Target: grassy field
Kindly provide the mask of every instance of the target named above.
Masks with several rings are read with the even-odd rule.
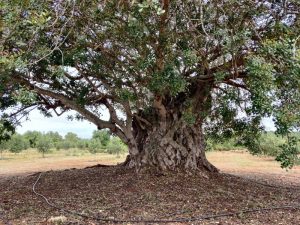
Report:
[[[12,153],[8,151],[4,151],[2,160],[0,160],[0,176],[20,175],[33,173],[41,171],[58,170],[73,168],[82,168],[98,164],[115,165],[124,161],[126,154],[115,155],[104,153],[100,153],[92,154],[88,151],[76,149],[62,150],[57,151],[53,149],[50,153],[45,155],[45,159],[36,149],[29,149],[17,154]],[[207,152],[207,158],[223,172],[238,173],[253,173],[278,174],[283,176],[287,176],[300,173],[300,166],[295,166],[292,170],[288,170],[281,169],[279,163],[275,161],[273,157],[263,156],[254,156],[243,150],[237,150],[233,151],[215,151]]]
[[[41,154],[35,149],[28,149],[16,154],[6,151],[3,152],[3,157],[0,161],[0,176],[5,176],[26,174],[33,173],[40,171],[57,170],[67,169],[72,168],[81,168],[98,164],[116,165],[118,163],[123,162],[127,154],[115,155],[104,153],[100,153],[92,154],[88,151],[76,149],[61,150],[57,151],[53,149],[50,153],[45,155],[44,159]]]

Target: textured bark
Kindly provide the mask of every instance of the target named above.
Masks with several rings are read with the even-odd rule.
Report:
[[[207,161],[205,154],[205,142],[203,134],[200,127],[195,125],[190,125],[190,126],[183,122],[173,123],[173,127],[169,127],[168,132],[164,132],[164,129],[160,129],[160,127],[156,127],[149,131],[143,130],[141,129],[135,130],[135,140],[136,146],[130,146],[136,148],[133,152],[137,152],[138,153],[129,155],[125,163],[129,167],[139,170],[148,170],[165,171],[169,170],[176,171],[178,170],[193,171],[205,170],[211,172],[218,172],[217,168]]]
[[[159,171],[172,170],[184,170],[189,172],[194,171],[203,171],[216,172],[219,170],[208,162],[205,155],[205,141],[202,129],[202,125],[207,112],[210,110],[211,102],[209,87],[197,83],[189,87],[189,94],[181,93],[175,97],[167,96],[154,96],[153,107],[145,111],[139,112],[132,121],[132,135],[128,142],[129,150],[130,154],[124,164],[139,170],[147,169]],[[186,115],[192,115],[192,121],[188,121]]]

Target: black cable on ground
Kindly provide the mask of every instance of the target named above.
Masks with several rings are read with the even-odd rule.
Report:
[[[33,185],[32,188],[33,193],[43,199],[46,203],[48,205],[56,209],[66,213],[81,217],[86,219],[90,219],[98,221],[114,223],[175,223],[186,222],[199,221],[203,220],[219,218],[224,217],[230,217],[248,213],[253,213],[266,211],[281,210],[285,210],[300,209],[300,204],[292,205],[286,205],[271,207],[257,208],[241,210],[236,212],[227,212],[216,214],[206,215],[202,215],[194,217],[187,218],[185,217],[181,218],[169,219],[116,219],[105,217],[99,217],[91,216],[81,213],[63,208],[56,205],[48,200],[45,196],[41,194],[36,191],[36,187],[41,177],[42,173],[40,173],[37,179]]]

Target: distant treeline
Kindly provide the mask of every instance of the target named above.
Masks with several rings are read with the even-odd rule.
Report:
[[[44,133],[36,131],[28,131],[23,134],[14,134],[11,139],[5,142],[0,143],[0,151],[8,150],[14,153],[18,153],[29,148],[35,148],[39,150],[43,155],[48,152],[52,149],[61,150],[67,150],[73,148],[82,149],[86,149],[92,153],[104,152],[112,154],[118,154],[122,152],[125,152],[127,148],[118,137],[112,136],[109,132],[105,130],[99,131],[94,131],[91,139],[83,139],[79,137],[74,133],[70,132],[63,137],[57,132],[51,132]]]
[[[275,132],[267,132],[263,134],[262,135],[259,140],[259,148],[257,152],[255,152],[259,155],[276,156],[280,154],[286,142],[285,138],[282,137],[275,134]],[[245,147],[240,144],[238,138],[232,138],[225,140],[221,141],[217,141],[210,139],[207,142],[207,150],[210,151],[214,150],[219,151],[233,150],[240,149],[244,149]],[[300,141],[300,132],[296,132],[291,135],[296,138]],[[300,155],[300,147],[298,144],[298,151]]]
[[[97,130],[93,132],[92,138],[88,139],[79,138],[75,133],[69,132],[63,137],[57,132],[51,132],[43,133],[36,131],[28,131],[23,134],[14,134],[9,141],[0,143],[0,149],[1,155],[3,150],[8,150],[14,153],[18,153],[29,148],[35,148],[44,155],[46,153],[54,149],[59,150],[78,149],[87,150],[92,153],[101,153],[118,154],[127,151],[127,146],[117,137],[113,136],[106,130],[99,131]],[[284,145],[286,140],[282,137],[278,136],[273,132],[265,132],[259,140],[260,149],[256,154],[272,156],[278,156],[282,150],[282,146]],[[241,149],[245,149],[239,142],[239,138],[233,138],[221,141],[215,141],[211,139],[207,139],[207,151],[221,151]],[[300,140],[300,132],[292,134]],[[300,146],[298,146],[298,151],[300,154]]]

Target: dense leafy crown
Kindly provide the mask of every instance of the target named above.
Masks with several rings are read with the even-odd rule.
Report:
[[[72,109],[78,112],[78,118],[84,118],[96,124],[99,129],[108,128],[126,141],[125,132],[131,129],[132,119],[136,118],[146,125],[150,122],[140,117],[139,111],[147,112],[158,101],[162,101],[168,111],[166,102],[178,101],[187,123],[196,123],[199,117],[205,118],[205,132],[218,138],[239,135],[240,141],[249,146],[254,151],[259,149],[255,138],[261,129],[261,118],[268,116],[273,116],[278,134],[288,135],[300,127],[300,2],[296,0],[202,0],[197,1],[185,0],[176,1],[164,0],[129,0],[107,1],[86,0],[82,1],[70,0],[66,1],[56,0],[48,1],[26,0],[2,0],[0,4],[1,9],[0,74],[0,88],[2,117],[3,121],[16,123],[35,106],[47,116],[52,112],[59,114]],[[206,110],[197,113],[191,109],[194,103],[191,96],[194,88],[200,86],[209,92]],[[292,164],[292,158],[285,153],[295,156],[294,142],[290,140],[280,158]],[[100,118],[104,108],[110,113],[110,119],[106,121]]]

